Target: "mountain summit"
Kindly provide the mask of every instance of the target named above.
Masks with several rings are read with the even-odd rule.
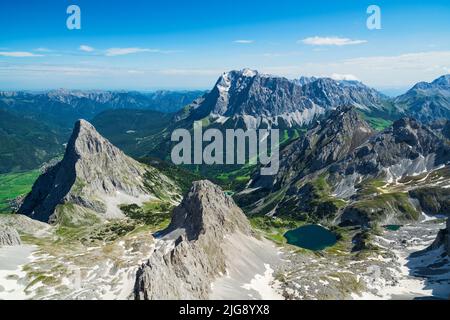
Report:
[[[62,161],[50,168],[42,175],[38,179],[24,201],[18,212],[39,220],[47,222],[56,222],[62,219],[79,220],[120,218],[124,216],[117,206],[126,203],[141,203],[153,197],[162,189],[176,190],[169,179],[150,166],[146,166],[130,158],[100,135],[90,123],[84,120],[78,120],[75,125]]]
[[[359,112],[355,107],[346,106],[328,112],[327,116],[321,121],[316,123],[304,136],[290,144],[282,151],[281,156],[280,170],[277,175],[268,177],[260,176],[254,177],[251,185],[254,187],[262,187],[269,190],[281,188],[287,184],[298,180],[304,177],[308,174],[319,170],[344,158],[375,133]]]
[[[137,300],[171,299],[197,299],[220,298],[220,292],[228,292],[228,297],[240,299],[239,290],[233,295],[233,288],[226,282],[240,280],[244,283],[250,282],[254,275],[265,271],[265,265],[279,260],[275,247],[264,240],[256,238],[244,213],[221,188],[206,180],[194,182],[190,191],[185,197],[182,202],[174,211],[171,224],[158,240],[159,247],[137,271],[134,292]]]
[[[450,75],[444,75],[429,83],[425,82],[421,82],[417,84],[405,94],[400,96],[395,99],[395,103],[404,110],[405,114],[412,116],[422,122],[428,123],[440,119],[450,119]]]
[[[214,122],[222,124],[227,123],[227,127],[232,126],[244,126],[248,128],[269,127],[287,128],[307,125],[326,111],[346,105],[354,106],[368,113],[379,112],[386,112],[390,105],[387,97],[359,82],[353,81],[338,81],[328,78],[307,78],[303,77],[298,80],[289,80],[285,78],[262,74],[256,71],[248,69],[237,71],[232,71],[222,74],[209,94],[192,104],[180,114],[178,118],[188,118],[192,120],[199,120],[208,117]]]

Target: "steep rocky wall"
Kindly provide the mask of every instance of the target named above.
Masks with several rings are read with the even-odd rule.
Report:
[[[219,277],[226,274],[231,263],[229,255],[230,247],[236,248],[236,243],[242,243],[246,238],[248,243],[260,241],[253,236],[250,225],[243,212],[237,207],[232,199],[224,194],[222,189],[208,181],[199,181],[194,183],[189,193],[182,202],[175,210],[170,226],[157,241],[157,248],[146,263],[141,266],[137,272],[135,286],[135,299],[141,300],[166,299],[206,299],[210,297],[211,291],[211,284]],[[252,268],[251,263],[244,263],[241,267],[242,273],[247,268]],[[251,248],[257,251],[264,251],[263,246],[256,249],[256,245]],[[245,251],[239,255],[247,255]]]
[[[0,224],[0,247],[3,246],[12,246],[19,245],[21,244],[21,240],[19,235],[17,231],[14,229],[10,227],[6,226],[1,226]]]

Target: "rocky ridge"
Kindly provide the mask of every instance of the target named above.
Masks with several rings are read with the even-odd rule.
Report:
[[[329,220],[338,224],[357,224],[366,226],[374,220],[380,223],[393,224],[420,219],[421,211],[433,215],[445,213],[449,205],[449,193],[448,188],[450,177],[448,170],[450,159],[450,148],[448,142],[441,134],[411,118],[403,118],[395,122],[392,127],[378,133],[373,132],[370,128],[355,112],[351,107],[330,113],[327,118],[306,133],[305,137],[293,142],[282,151],[280,170],[277,176],[267,178],[255,176],[247,189],[238,195],[238,202],[252,212],[273,215],[288,215],[298,219]]]
[[[158,237],[157,248],[146,263],[141,266],[136,274],[135,293],[135,299],[206,299],[210,297],[212,291],[211,284],[217,279],[224,276],[233,265],[233,260],[241,260],[235,253],[240,250],[236,243],[263,243],[262,240],[255,239],[249,223],[241,210],[235,205],[233,200],[218,187],[208,181],[196,181],[193,185],[189,193],[174,211],[170,226]],[[259,255],[273,255],[274,249],[266,244],[258,249]],[[244,263],[241,267],[241,273],[252,266]],[[227,248],[230,244],[234,251],[232,255]],[[248,255],[253,252],[249,251],[239,254]]]
[[[337,81],[327,78],[305,78],[297,81],[289,80],[285,78],[262,74],[250,69],[245,69],[240,71],[232,71],[225,73],[220,77],[211,91],[202,98],[196,101],[175,118],[179,121],[183,119],[200,120],[209,117],[214,122],[233,127],[244,127],[248,128],[271,127],[288,128],[308,125],[323,114],[327,110],[334,109],[343,105],[352,105],[368,113],[377,112],[384,112],[389,105],[388,98],[373,89],[367,87],[361,83],[353,81]]]
[[[319,122],[301,138],[287,146],[282,152],[280,156],[281,163],[279,172],[274,176],[255,176],[250,187],[261,187],[269,189],[276,190],[290,183],[297,181],[310,173],[317,171],[343,159],[375,133],[371,127],[363,120],[362,116],[355,107],[347,106],[329,112],[326,118]]]
[[[438,119],[450,119],[450,75],[445,75],[429,83],[425,82],[421,82],[417,84],[406,93],[398,97],[393,102],[406,112],[405,113],[425,123],[430,123]]]
[[[84,120],[80,120],[76,122],[63,159],[40,176],[25,199],[18,212],[44,222],[60,222],[65,219],[72,223],[92,222],[105,219],[122,218],[123,215],[117,206],[121,204],[132,203],[140,204],[145,201],[163,196],[166,189],[166,196],[176,195],[178,189],[171,180],[152,167],[144,165],[130,158],[100,135],[91,124]]]
[[[3,246],[12,246],[19,245],[21,244],[21,240],[19,235],[17,231],[14,229],[8,226],[4,226],[0,225],[0,247]]]

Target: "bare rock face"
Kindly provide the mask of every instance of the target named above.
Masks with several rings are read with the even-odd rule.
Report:
[[[355,105],[358,109],[368,112],[383,112],[386,104],[389,104],[389,99],[373,89],[369,88],[357,81],[337,81],[327,78],[303,78],[299,80],[292,81],[285,78],[262,74],[254,70],[246,69],[238,71],[234,70],[223,74],[209,93],[189,106],[188,119],[197,120],[210,116],[213,121],[217,120],[222,124],[227,122],[227,126],[233,126],[250,128],[267,127],[287,128],[307,125],[327,111],[345,105]],[[176,116],[178,120],[186,116],[185,109]]]
[[[21,244],[21,240],[19,235],[17,231],[14,229],[8,226],[1,226],[0,224],[0,247],[3,246],[14,246],[19,245]]]
[[[447,74],[437,79],[430,83],[425,82],[421,82],[417,84],[405,94],[398,97],[394,100],[397,105],[405,110],[406,113],[411,115],[420,121],[426,123],[430,123],[438,119],[450,119],[450,75]]]
[[[203,180],[194,183],[189,193],[178,207],[174,210],[174,214],[171,223],[168,228],[167,233],[179,229],[185,229],[186,236],[189,241],[198,239],[200,235],[208,234],[210,232],[214,232],[219,236],[239,231],[247,235],[251,234],[250,227],[247,219],[240,208],[236,206],[232,198],[226,195],[221,188],[207,180]]]
[[[70,216],[69,220],[76,219],[75,223],[90,222],[97,220],[123,217],[116,205],[126,203],[138,203],[153,197],[156,190],[176,190],[171,181],[152,167],[141,164],[127,156],[99,134],[91,124],[84,120],[78,120],[75,125],[72,135],[68,143],[64,157],[61,162],[50,168],[38,178],[31,191],[25,199],[18,212],[44,222],[57,222]]]
[[[253,178],[251,187],[261,187],[267,189],[276,190],[300,179],[304,177],[308,174],[319,170],[327,166],[343,159],[375,133],[357,110],[356,107],[349,106],[345,106],[329,112],[326,118],[319,122],[301,138],[295,141],[282,150],[280,168],[277,174],[273,176],[260,176],[258,175]]]
[[[450,219],[447,219],[446,228],[446,236],[445,245],[448,257],[449,255],[450,257]]]
[[[164,243],[159,249],[155,251],[148,261],[140,267],[137,273],[135,287],[135,299],[208,299],[211,289],[211,284],[220,274],[225,274],[228,263],[224,245],[237,235],[242,236],[252,237],[252,232],[249,224],[243,212],[237,207],[232,199],[224,194],[220,188],[208,181],[199,181],[194,183],[189,193],[175,210],[171,224],[158,241]]]

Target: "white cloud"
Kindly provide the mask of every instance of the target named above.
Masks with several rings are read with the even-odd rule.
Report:
[[[30,52],[14,51],[1,51],[0,54],[0,56],[11,57],[41,57],[44,55],[39,54],[35,54]]]
[[[131,70],[126,71],[130,74],[142,74],[146,73],[144,71],[131,69]]]
[[[287,52],[267,52],[263,54],[262,55],[262,56],[270,58],[282,57],[286,57],[293,56],[301,55],[303,53],[300,51],[291,51]]]
[[[359,79],[355,76],[351,74],[343,74],[333,73],[330,77],[334,80],[340,81],[344,80],[349,81],[359,81]]]
[[[39,52],[51,52],[53,51],[49,49],[44,47],[41,47],[34,49],[34,51]]]
[[[272,74],[281,75],[290,78],[296,78],[301,75],[312,76],[328,76],[333,73],[341,75],[353,75],[366,84],[376,87],[410,87],[416,83],[422,81],[431,81],[450,71],[450,51],[431,51],[427,52],[420,52],[389,56],[372,56],[330,61],[314,62],[306,62],[295,65],[289,65],[273,67],[265,67],[258,71]]]
[[[367,43],[367,41],[365,40],[355,40],[347,38],[333,37],[324,37],[314,36],[316,37],[312,37],[306,38],[298,42],[303,43],[308,45],[323,46],[339,46],[354,45]]]
[[[161,50],[157,49],[140,48],[136,47],[132,47],[130,48],[110,48],[106,50],[106,56],[116,56],[132,54],[145,52],[156,53],[162,52]]]
[[[243,44],[250,44],[254,43],[254,40],[251,40],[242,39],[238,40],[235,40],[234,43]]]
[[[158,71],[158,73],[165,75],[174,76],[215,76],[219,77],[224,71],[223,69],[163,69]]]
[[[86,45],[80,45],[79,50],[86,52],[93,52],[95,49],[93,47]]]

